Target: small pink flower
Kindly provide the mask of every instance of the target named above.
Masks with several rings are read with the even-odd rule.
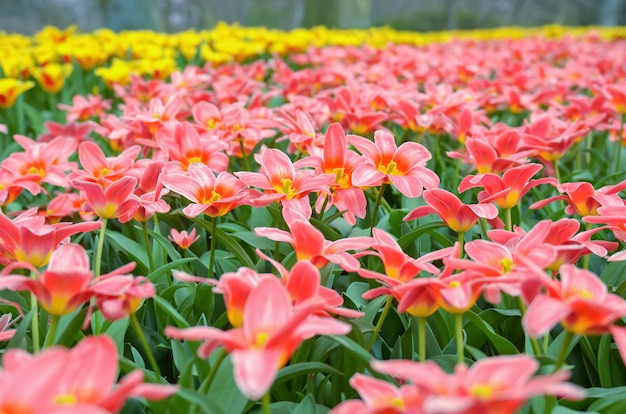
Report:
[[[185,250],[190,248],[192,244],[200,238],[199,234],[196,237],[196,230],[194,227],[189,233],[185,230],[178,232],[176,229],[172,228],[168,239],[173,242],[177,244],[181,249]]]

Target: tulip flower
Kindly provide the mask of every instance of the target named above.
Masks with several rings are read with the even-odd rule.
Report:
[[[176,174],[168,174],[162,177],[163,185],[168,189],[188,199],[193,202],[182,210],[189,217],[195,217],[203,213],[211,217],[223,216],[239,205],[248,204],[253,192],[247,188],[246,184],[228,172],[222,172],[216,177],[210,167],[201,163],[194,163],[189,166],[188,175]]]
[[[2,162],[2,168],[14,172],[20,179],[20,181],[31,181],[35,184],[40,185],[45,182],[56,186],[67,187],[67,171],[74,169],[76,164],[67,160],[75,153],[76,147],[76,143],[74,139],[67,137],[59,137],[49,142],[43,143],[34,141],[25,136],[15,135],[14,140],[20,144],[25,150],[24,152],[15,152]]]
[[[254,201],[255,205],[263,206],[275,201],[290,200],[296,198],[308,198],[308,194],[313,191],[318,192],[328,193],[330,184],[334,181],[334,177],[328,174],[319,174],[313,171],[297,169],[286,154],[277,149],[265,149],[259,154],[255,154],[255,159],[260,165],[260,173],[243,171],[235,174],[247,185],[262,189],[266,192]]]
[[[568,214],[578,214],[582,216],[594,216],[598,214],[597,209],[602,205],[596,196],[604,196],[605,203],[607,199],[606,196],[609,196],[618,203],[621,200],[618,193],[626,188],[626,180],[615,185],[602,187],[596,191],[592,184],[587,182],[577,182],[563,183],[556,185],[558,191],[565,194],[548,198],[534,203],[529,207],[532,209],[539,209],[552,202],[557,200],[561,200],[568,204],[564,211]]]
[[[236,384],[246,397],[256,400],[265,394],[270,388],[279,369],[287,363],[291,355],[303,340],[319,334],[345,334],[350,331],[350,326],[330,318],[318,317],[311,314],[319,305],[312,304],[306,307],[295,308],[283,284],[277,278],[263,278],[257,287],[249,295],[244,307],[242,327],[225,332],[212,327],[198,327],[183,329],[167,327],[165,331],[166,335],[175,339],[204,340],[204,344],[198,350],[198,355],[202,358],[207,358],[215,347],[222,345],[232,356]]]
[[[0,81],[0,108],[5,109],[12,107],[15,103],[17,97],[26,91],[34,87],[35,83],[31,81],[24,82],[17,79],[9,78],[2,78]]]
[[[439,184],[439,179],[437,175],[426,167],[426,163],[431,157],[430,152],[421,144],[407,142],[397,147],[394,138],[390,133],[379,129],[375,134],[373,143],[368,139],[353,135],[348,138],[350,143],[363,155],[363,162],[356,166],[352,174],[352,183],[357,186],[366,187],[379,186],[384,183],[391,183],[404,195],[411,198],[420,197],[423,188],[436,188]]]
[[[37,68],[32,68],[32,74],[44,91],[51,93],[56,93],[60,92],[64,85],[66,78],[72,73],[72,64],[67,64],[49,63],[44,66]]]
[[[464,363],[456,366],[454,373],[446,374],[437,364],[430,362],[420,364],[412,361],[394,360],[372,362],[372,368],[379,372],[398,378],[412,384],[418,390],[420,399],[418,406],[424,414],[438,413],[460,414],[479,413],[517,413],[531,397],[546,395],[554,395],[572,400],[584,399],[585,391],[577,386],[565,381],[571,374],[565,370],[546,375],[532,376],[539,369],[539,363],[532,357],[525,355],[508,355],[487,358],[478,361],[468,368]]]
[[[117,156],[113,157],[106,157],[103,151],[96,143],[89,141],[85,141],[80,144],[78,148],[78,156],[83,169],[75,171],[69,178],[76,180],[91,181],[106,186],[128,174],[141,150],[141,147],[137,145],[130,147]]]
[[[176,229],[172,228],[168,237],[168,239],[178,245],[181,249],[186,250],[190,248],[192,244],[200,238],[200,234],[196,236],[196,230],[194,227],[189,233],[186,231],[177,231]]]
[[[299,165],[313,167],[326,174],[331,174],[335,176],[335,181],[330,186],[332,191],[327,195],[328,199],[322,197],[318,198],[316,206],[317,211],[323,214],[324,202],[328,208],[333,205],[340,211],[345,211],[344,217],[348,223],[352,225],[356,224],[356,217],[364,218],[366,214],[366,198],[363,190],[352,184],[352,175],[355,168],[361,162],[361,158],[356,152],[347,149],[348,143],[342,126],[338,123],[331,123],[328,128],[325,137],[323,151],[316,147],[309,148],[311,156],[299,160]]]
[[[5,257],[2,261],[6,262],[19,261],[27,263],[36,268],[45,266],[54,250],[65,240],[70,236],[79,233],[92,231],[101,228],[101,222],[84,222],[75,224],[64,222],[51,225],[45,224],[45,218],[36,215],[36,209],[29,209],[12,220],[0,212],[0,251]]]
[[[161,149],[165,151],[169,156],[168,173],[183,173],[189,169],[190,165],[196,163],[200,163],[208,166],[211,170],[219,173],[227,169],[229,160],[227,154],[223,151],[229,147],[225,142],[209,137],[201,137],[193,126],[186,122],[175,122],[173,125],[160,128],[156,134],[157,143]]]
[[[615,324],[626,316],[626,300],[615,294],[608,292],[605,283],[594,274],[571,265],[563,265],[560,270],[560,280],[543,280],[542,282],[546,289],[546,294],[538,294],[530,304],[522,320],[522,325],[529,336],[536,338],[546,333],[558,322],[571,334],[586,335],[595,335],[611,333],[615,340],[622,359],[626,365],[626,328]]]
[[[119,364],[118,353],[114,342],[106,335],[86,337],[72,349],[59,347],[47,349],[34,356],[17,349],[8,350],[3,357],[3,367],[0,372],[2,386],[0,388],[0,412],[11,413],[15,412],[36,414],[55,413],[86,413],[91,414],[120,412],[128,398],[144,398],[150,400],[160,400],[170,396],[178,390],[178,386],[168,385],[143,384],[143,374],[139,369],[126,374],[117,385]]]
[[[424,191],[423,197],[428,206],[419,206],[407,214],[403,220],[408,221],[422,217],[428,214],[437,214],[450,228],[458,233],[463,233],[468,231],[477,223],[479,218],[485,218],[491,220],[495,219],[498,214],[497,208],[493,205],[488,203],[474,204],[463,204],[454,194],[442,189],[432,189]]]
[[[540,164],[527,164],[521,166],[515,167],[508,170],[500,177],[493,173],[466,176],[459,185],[458,191],[463,192],[471,188],[482,187],[484,190],[479,193],[478,198],[481,203],[490,202],[494,202],[502,208],[511,208],[518,204],[521,198],[531,189],[541,184],[548,183],[556,184],[555,178],[543,178],[531,180],[534,175],[543,168]]]
[[[74,187],[84,192],[87,199],[85,206],[87,211],[92,211],[99,217],[106,219],[117,218],[125,214],[126,210],[139,204],[137,198],[133,193],[138,180],[134,177],[130,176],[125,176],[112,183],[105,188],[98,184],[93,182],[74,179],[70,184]]]
[[[263,227],[255,228],[255,235],[268,238],[271,240],[290,243],[294,248],[297,260],[307,260],[314,264],[318,269],[322,268],[329,262],[337,264],[347,271],[354,271],[360,267],[358,260],[346,252],[349,250],[361,250],[371,246],[372,240],[370,237],[352,237],[332,242],[327,241],[321,231],[317,229],[308,221],[300,218],[290,220],[286,220],[289,227],[289,232],[275,228]]]

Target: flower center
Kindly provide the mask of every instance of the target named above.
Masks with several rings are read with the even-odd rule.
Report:
[[[400,173],[397,168],[397,164],[395,161],[391,161],[386,165],[382,165],[382,164],[378,166],[378,170],[383,173],[389,175],[400,175]]]
[[[470,393],[474,396],[479,398],[486,399],[491,397],[493,393],[493,389],[489,385],[480,384],[473,386],[470,391]]]
[[[502,270],[504,274],[507,274],[511,272],[514,266],[514,262],[509,258],[505,258],[501,260],[500,260],[499,264],[501,265]]]

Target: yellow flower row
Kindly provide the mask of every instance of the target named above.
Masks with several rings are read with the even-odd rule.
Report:
[[[12,105],[16,96],[33,86],[32,82],[22,82],[18,81],[32,76],[46,92],[55,93],[62,89],[64,79],[71,71],[71,62],[75,62],[85,70],[92,70],[108,84],[117,83],[124,84],[129,81],[131,73],[165,79],[178,68],[176,58],[181,55],[187,62],[198,56],[203,61],[219,64],[231,61],[243,61],[263,54],[301,52],[311,45],[320,47],[329,45],[352,46],[366,44],[378,48],[385,47],[389,42],[419,45],[438,42],[445,42],[455,38],[488,39],[519,38],[537,35],[554,38],[567,34],[580,35],[594,29],[601,37],[609,39],[626,36],[626,28],[605,28],[546,26],[539,28],[527,28],[511,27],[466,31],[448,31],[424,33],[399,31],[386,27],[362,29],[330,29],[322,26],[309,29],[296,29],[288,32],[260,27],[245,27],[221,23],[211,30],[197,31],[192,30],[173,34],[158,33],[151,31],[128,31],[117,33],[107,29],[98,30],[88,34],[77,33],[75,25],[63,30],[53,27],[47,27],[31,37],[0,32],[0,108],[6,108]]]

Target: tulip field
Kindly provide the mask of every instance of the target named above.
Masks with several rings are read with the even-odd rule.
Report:
[[[210,30],[168,34],[145,31],[79,33],[75,28],[46,28],[32,36],[0,33],[0,414],[198,413],[349,414],[555,414],[626,413],[626,29],[559,27],[416,33],[377,28],[363,30],[297,29],[290,32],[221,24]]]

